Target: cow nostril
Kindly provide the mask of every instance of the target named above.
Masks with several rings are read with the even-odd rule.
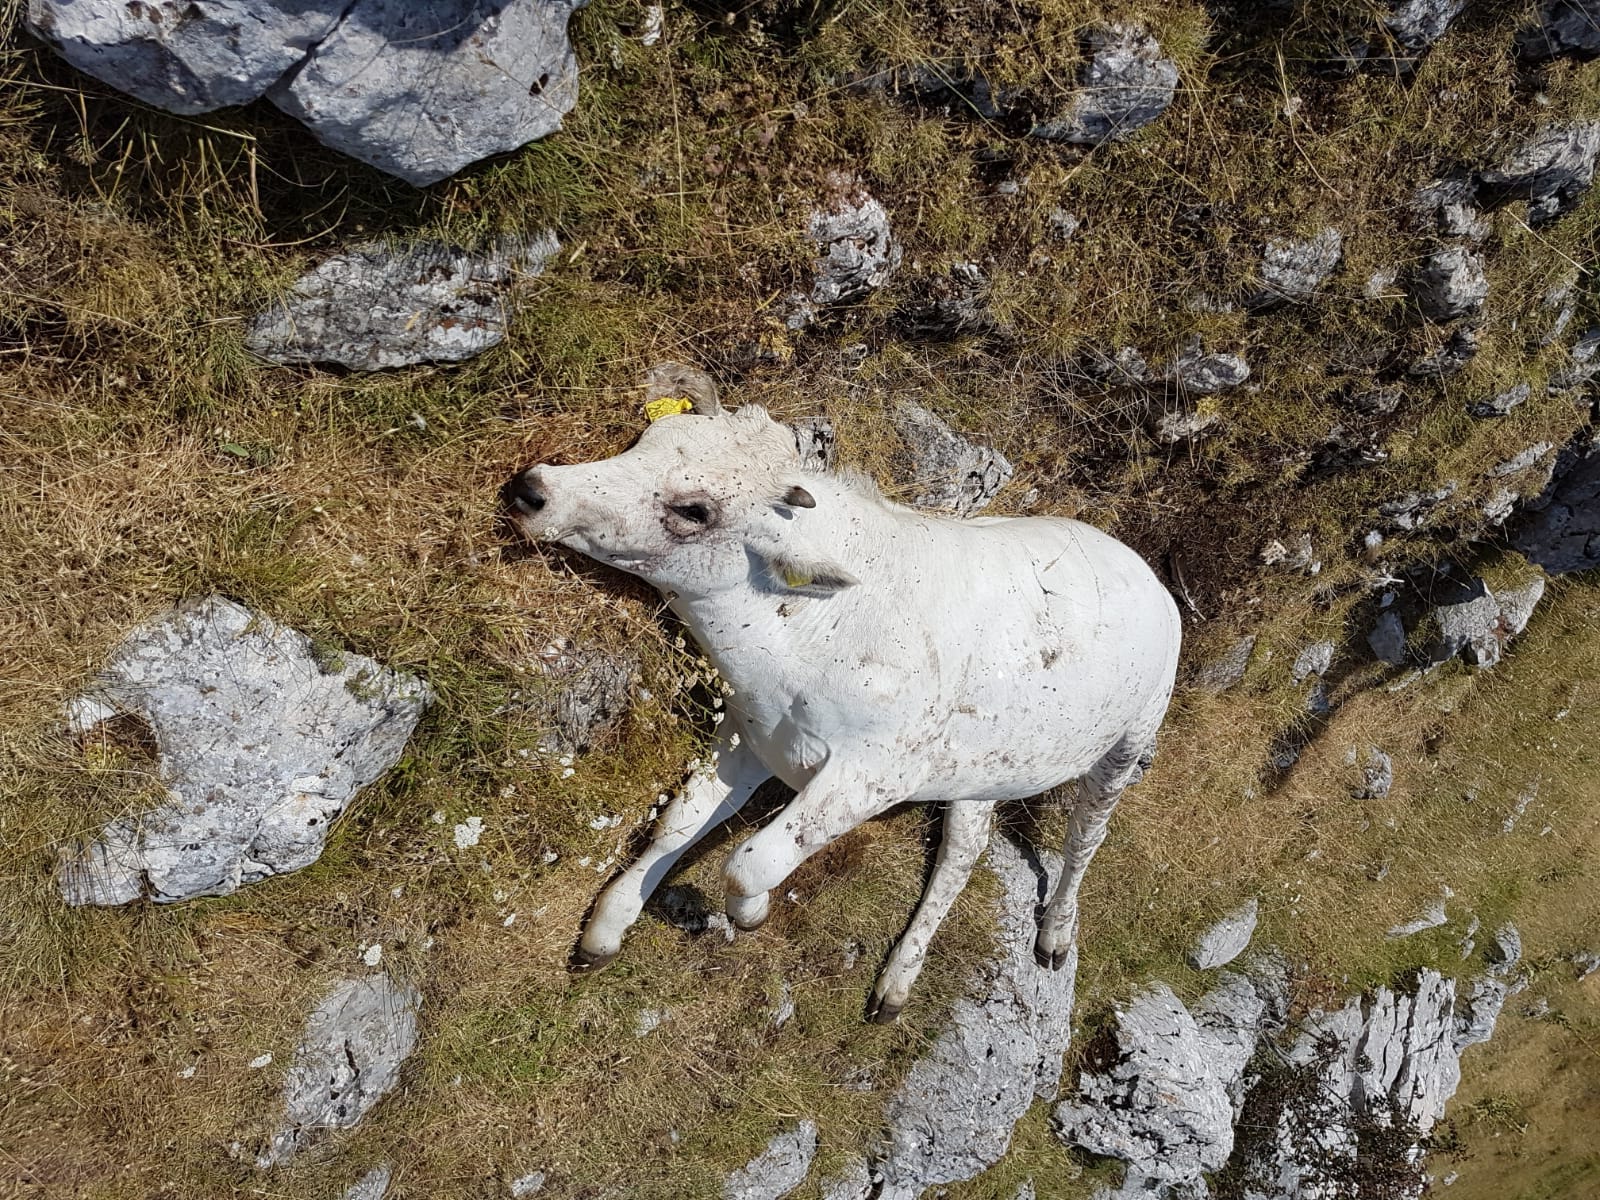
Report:
[[[515,506],[530,514],[539,512],[546,506],[546,498],[536,479],[528,472],[517,479],[510,491],[511,500]]]

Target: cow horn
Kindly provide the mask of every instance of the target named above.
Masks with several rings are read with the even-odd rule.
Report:
[[[664,398],[682,398],[691,401],[693,412],[702,415],[717,415],[723,411],[717,386],[709,375],[697,369],[678,362],[668,361],[653,366],[644,378],[645,403]]]

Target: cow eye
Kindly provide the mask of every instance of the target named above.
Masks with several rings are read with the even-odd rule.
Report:
[[[672,504],[667,506],[670,511],[685,520],[697,525],[707,525],[710,520],[710,513],[706,505],[696,502],[681,504]]]

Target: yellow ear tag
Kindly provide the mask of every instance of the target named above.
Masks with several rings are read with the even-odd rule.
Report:
[[[783,580],[787,587],[798,588],[806,586],[812,583],[814,579],[813,575],[789,571],[784,571]]]
[[[663,418],[684,413],[692,410],[693,402],[689,399],[681,397],[661,397],[644,403],[643,411],[651,423]]]

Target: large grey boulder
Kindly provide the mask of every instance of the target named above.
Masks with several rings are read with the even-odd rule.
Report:
[[[317,651],[307,637],[215,595],[183,603],[128,635],[91,687],[70,706],[69,723],[80,733],[123,713],[144,720],[154,738],[168,800],[152,811],[111,821],[97,840],[64,858],[57,875],[60,892],[70,904],[116,905],[144,897],[160,902],[231,893],[241,886],[307,866],[320,856],[332,821],[359,791],[395,764],[431,695],[425,684],[358,655]]]
[[[1218,967],[1233,961],[1247,947],[1255,929],[1258,916],[1258,900],[1252,897],[1225,915],[1205,930],[1186,955],[1191,967],[1202,970]]]
[[[1164,983],[1154,983],[1117,1014],[1109,1063],[1102,1069],[1082,1072],[1076,1096],[1056,1107],[1054,1117],[1058,1138],[1093,1153],[1118,1158],[1128,1163],[1124,1192],[1135,1186],[1157,1194],[1166,1185],[1197,1184],[1204,1173],[1220,1169],[1233,1153],[1236,1106],[1242,1107],[1246,1066],[1253,1056],[1268,1006],[1248,979],[1229,972],[1217,989],[1198,1002],[1193,1015]]]
[[[1411,294],[1424,316],[1433,321],[1450,321],[1477,311],[1487,296],[1488,286],[1482,258],[1463,247],[1453,246],[1438,250],[1425,259],[1411,280]]]
[[[813,1122],[805,1119],[793,1128],[774,1135],[766,1149],[743,1167],[729,1175],[723,1186],[723,1200],[781,1200],[804,1182],[818,1146],[817,1128]]]
[[[258,1167],[271,1167],[288,1161],[322,1130],[352,1128],[397,1084],[400,1067],[415,1046],[421,997],[415,986],[395,983],[382,974],[342,982],[313,1010],[284,1080],[285,1124],[256,1162]]]
[[[1005,1156],[1014,1126],[1037,1098],[1054,1099],[1069,1038],[1077,953],[1075,947],[1060,970],[1040,968],[1034,958],[1038,908],[1059,878],[1059,861],[1053,854],[1043,866],[1004,836],[992,840],[987,861],[1004,889],[998,912],[997,956],[976,982],[976,991],[956,1003],[949,1025],[911,1070],[884,1110],[888,1128],[874,1165],[882,1186],[878,1200],[913,1200],[930,1187],[973,1178]],[[825,1193],[840,1200],[867,1195],[858,1186],[868,1173],[858,1169]]]
[[[997,450],[968,441],[927,409],[907,401],[896,409],[893,419],[910,455],[915,492],[912,502],[918,506],[951,512],[959,516],[969,516],[986,507],[1014,473],[1010,461]]]
[[[556,130],[577,99],[578,67],[566,34],[568,19],[584,0],[356,0],[352,3],[220,0],[202,5],[163,0],[29,0],[29,26],[71,62],[113,86],[169,111],[193,114],[266,96],[328,145],[420,187],[436,182],[483,158],[514,149]]]
[[[1517,200],[1528,200],[1530,223],[1536,225],[1555,218],[1569,210],[1592,183],[1600,150],[1600,121],[1553,123],[1539,129],[1526,141],[1517,146],[1496,167],[1478,172],[1478,202],[1493,207]]]
[[[1061,115],[1033,126],[1031,132],[1034,137],[1091,146],[1128,137],[1161,116],[1172,102],[1179,78],[1175,62],[1163,56],[1159,43],[1142,27],[1126,24],[1114,24],[1088,32],[1085,39],[1086,60],[1078,73],[1079,88]]]
[[[1600,56],[1600,0],[1543,0],[1539,8],[1537,24],[1520,32],[1516,43],[1519,54],[1525,61],[1538,62],[1568,56],[1584,61]]]
[[[883,285],[899,268],[903,249],[893,234],[887,209],[857,182],[838,175],[831,180],[835,193],[828,207],[811,213],[806,234],[817,252],[809,303],[814,306],[823,306],[860,298]]]
[[[436,182],[483,158],[510,151],[557,130],[577,101],[578,67],[566,33],[569,16],[584,0],[356,0],[334,32],[315,46],[298,70],[269,92],[280,109],[305,123],[321,142],[420,187]]]
[[[171,0],[124,3],[119,0],[28,0],[27,26],[76,68],[148,104],[179,114],[195,114],[253,101],[303,60],[308,50],[334,29],[348,6],[347,0],[209,0],[204,6]]]
[[[332,255],[300,277],[282,300],[254,318],[246,334],[246,346],[263,357],[282,364],[330,363],[365,372],[428,362],[460,361],[474,356],[503,340],[509,320],[508,294],[518,279],[538,276],[560,247],[553,233],[531,237],[505,238],[481,253],[430,241],[402,248],[372,242]]]

